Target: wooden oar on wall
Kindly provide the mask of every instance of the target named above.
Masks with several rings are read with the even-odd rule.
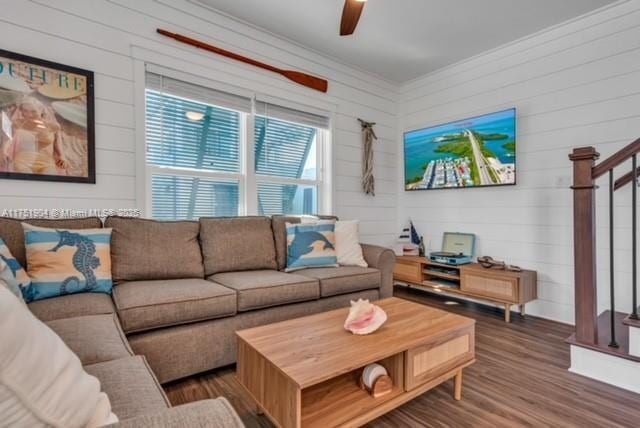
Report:
[[[315,90],[327,93],[328,84],[327,80],[316,77],[305,73],[289,70],[281,69],[243,56],[191,38],[189,37],[161,29],[156,29],[159,34],[172,38],[180,42],[214,53],[242,62],[270,71],[277,73],[292,81]]]

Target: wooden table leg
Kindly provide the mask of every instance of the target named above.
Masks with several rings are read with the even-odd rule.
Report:
[[[525,304],[521,304],[520,307],[520,315],[523,317],[525,317]]]
[[[454,392],[454,398],[456,401],[460,401],[462,397],[462,385],[463,373],[462,369],[456,373],[454,383],[455,381]]]
[[[510,323],[511,319],[511,304],[507,303],[505,303],[505,317],[504,315],[505,322]]]

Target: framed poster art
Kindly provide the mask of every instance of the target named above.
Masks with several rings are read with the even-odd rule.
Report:
[[[94,79],[93,72],[11,52],[0,50],[0,178],[11,179],[88,183],[95,183]]]

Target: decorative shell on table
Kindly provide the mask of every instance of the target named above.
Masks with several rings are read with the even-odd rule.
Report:
[[[358,301],[351,301],[351,305],[348,316],[343,327],[347,330],[357,335],[364,335],[372,333],[382,326],[387,319],[387,315],[383,309],[369,302],[369,300],[358,299]]]

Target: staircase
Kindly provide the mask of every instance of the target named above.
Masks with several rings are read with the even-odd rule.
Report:
[[[599,155],[593,147],[575,148],[569,157],[573,164],[574,222],[575,315],[576,331],[567,341],[571,347],[571,364],[570,371],[640,393],[640,324],[638,303],[637,240],[637,194],[639,169],[637,163],[637,155],[640,151],[640,138],[596,165]],[[632,253],[629,263],[631,267],[631,300],[625,309],[630,313],[617,311],[615,305],[616,286],[614,226],[615,192],[631,182],[631,243]],[[597,253],[596,248],[596,181],[603,176],[608,176],[609,250],[608,258],[609,264],[608,292],[610,299],[610,308],[598,314]],[[632,169],[614,180],[614,171],[630,159]]]

